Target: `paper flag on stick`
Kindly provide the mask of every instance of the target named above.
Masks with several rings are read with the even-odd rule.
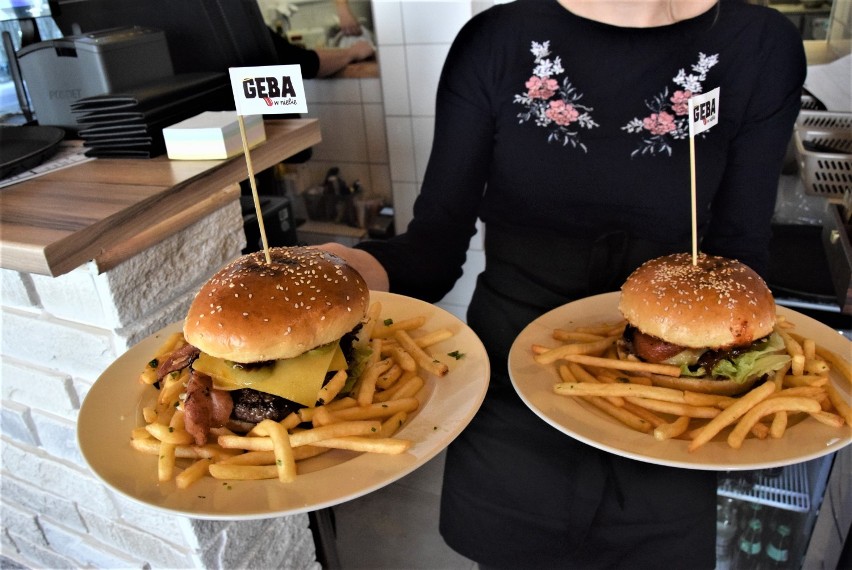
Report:
[[[279,65],[277,66],[265,66],[230,68],[229,74],[237,112],[240,115],[308,113],[300,65]]]
[[[249,150],[243,116],[252,115],[306,113],[307,107],[300,66],[296,65],[282,65],[278,66],[265,66],[230,68],[229,73],[237,114],[244,154],[262,242],[267,264],[272,264],[251,157]]]
[[[696,160],[695,141],[695,136],[708,130],[718,123],[719,117],[719,104],[720,88],[718,87],[711,91],[691,97],[688,101],[690,164],[691,188],[691,201],[692,251],[693,265],[697,265],[698,253],[697,204]]]
[[[688,101],[689,122],[690,136],[693,137],[709,129],[718,123],[719,117],[719,102],[720,88],[717,87],[711,91],[691,97]]]

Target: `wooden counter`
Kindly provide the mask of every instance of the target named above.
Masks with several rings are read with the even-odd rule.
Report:
[[[56,276],[66,273],[91,260],[95,260],[99,271],[105,271],[193,223],[239,196],[238,182],[247,178],[247,168],[243,154],[228,160],[198,161],[172,161],[164,155],[151,159],[99,159],[47,174],[0,190],[0,267],[25,272]],[[267,142],[251,151],[253,170],[257,173],[321,141],[319,124],[316,118],[266,121]]]

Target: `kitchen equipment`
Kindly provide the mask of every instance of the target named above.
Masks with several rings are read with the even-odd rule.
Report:
[[[826,212],[823,220],[822,241],[841,313],[852,316],[852,249],[849,232],[852,213],[852,112],[825,111],[805,108],[800,112],[794,132],[795,149],[798,160],[800,175],[806,194],[827,199]]]
[[[832,277],[832,281],[837,295],[837,299],[843,313],[852,315],[852,246],[850,242],[850,230],[852,226],[849,216],[851,209],[840,204],[830,204],[826,218],[823,225],[822,238]],[[852,194],[847,192],[847,198]]]
[[[71,110],[71,104],[81,98],[108,93],[173,75],[173,69],[164,33],[158,30],[133,26],[103,30],[35,43],[18,50],[17,59],[39,124],[76,130],[77,124]]]
[[[832,201],[840,201],[845,193],[852,192],[852,113],[802,110],[798,118],[794,135],[799,162],[800,172],[806,193],[827,198]]]
[[[278,196],[260,196],[259,201],[268,245],[272,247],[285,246],[293,246],[297,244],[296,227],[289,198]],[[246,239],[246,247],[241,251],[245,254],[262,250],[263,246],[255,204],[252,196],[240,196]]]
[[[0,126],[0,179],[16,174],[39,165],[55,153],[65,134],[63,130],[55,127],[25,126]]]

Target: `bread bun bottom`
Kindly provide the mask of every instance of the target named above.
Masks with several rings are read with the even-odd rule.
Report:
[[[651,380],[654,385],[680,390],[709,394],[727,396],[736,396],[746,392],[752,388],[758,381],[762,377],[755,377],[742,383],[738,383],[732,380],[721,380],[701,378],[683,377],[673,377],[658,375],[651,375]]]

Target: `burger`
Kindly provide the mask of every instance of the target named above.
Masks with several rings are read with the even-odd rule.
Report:
[[[319,389],[336,371],[353,367],[358,353],[353,345],[369,305],[369,289],[360,274],[339,257],[315,248],[297,247],[269,248],[269,262],[264,251],[242,256],[219,270],[198,291],[185,318],[183,332],[189,348],[182,364],[188,363],[190,370],[184,400],[186,427],[200,445],[205,443],[210,428],[224,425],[243,432],[264,419],[281,420],[292,411],[315,405]]]
[[[699,254],[694,263],[692,254],[680,253],[650,260],[635,270],[622,285],[619,309],[627,322],[623,337],[618,343],[619,357],[680,366],[680,377],[652,376],[656,385],[698,392],[734,396],[771,377],[790,360],[782,340],[774,330],[776,315],[774,298],[763,279],[749,267],[733,259]]]

